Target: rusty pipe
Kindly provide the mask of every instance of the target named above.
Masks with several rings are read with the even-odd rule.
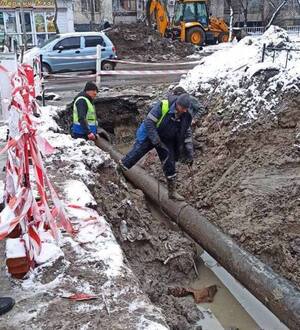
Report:
[[[277,274],[272,269],[257,258],[237,245],[232,239],[211,223],[194,208],[185,202],[175,202],[169,199],[165,188],[161,187],[160,194],[160,201],[158,200],[157,185],[157,181],[138,166],[134,166],[133,168],[123,174],[137,187],[142,190],[147,197],[162,207],[163,211],[210,254],[268,308],[284,323],[291,329],[300,329],[300,291],[289,281]],[[109,153],[114,160],[119,161],[123,155],[116,151],[108,142],[101,138],[97,138],[96,145],[100,148]]]

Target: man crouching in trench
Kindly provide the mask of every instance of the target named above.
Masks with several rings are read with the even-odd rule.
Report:
[[[182,148],[185,148],[189,166],[192,165],[194,152],[192,138],[192,132],[191,127],[192,117],[189,111],[191,104],[190,96],[186,93],[179,96],[172,95],[166,100],[159,102],[152,107],[146,118],[137,130],[135,143],[132,148],[124,158],[119,162],[118,171],[126,171],[136,164],[146,153],[155,148],[162,164],[163,170],[167,180],[168,191],[168,195],[170,199],[181,201],[185,199],[176,192],[176,172],[175,163],[178,159]]]

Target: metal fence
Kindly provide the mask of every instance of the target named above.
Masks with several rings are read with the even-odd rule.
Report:
[[[263,44],[262,57],[261,62],[264,62],[265,57],[268,51],[269,52],[273,52],[272,59],[274,64],[276,52],[280,52],[284,51],[286,52],[286,56],[285,67],[286,68],[288,63],[289,57],[290,52],[300,52],[300,49],[292,48],[285,48],[271,47],[267,47],[266,44]]]
[[[241,29],[247,33],[247,34],[252,35],[260,35],[264,33],[265,31],[265,27],[244,27]],[[287,34],[293,34],[300,35],[300,25],[294,25],[296,26],[291,26],[281,27],[284,29],[289,33]]]

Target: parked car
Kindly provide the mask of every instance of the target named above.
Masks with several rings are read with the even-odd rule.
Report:
[[[96,71],[96,59],[92,58],[82,58],[85,56],[96,56],[96,46],[101,45],[102,70],[113,70],[117,64],[115,63],[107,61],[107,59],[116,59],[117,57],[115,48],[110,39],[102,32],[76,32],[74,33],[70,33],[57,35],[40,47],[39,52],[42,57],[42,68],[43,72],[52,73],[58,72],[79,71]]]

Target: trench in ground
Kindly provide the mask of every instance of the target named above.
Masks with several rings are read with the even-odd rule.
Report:
[[[142,192],[137,190],[128,183],[126,188],[120,183],[121,197],[105,198],[105,203],[110,206],[104,207],[103,197],[107,180],[118,182],[115,171],[108,173],[100,173],[101,181],[98,186],[90,187],[101,210],[107,215],[116,236],[132,269],[138,278],[144,291],[153,303],[161,308],[171,329],[229,329],[252,329],[267,328],[286,329],[271,312],[270,312],[220,266],[216,266],[216,262],[208,257],[205,251],[175,225],[160,211],[159,207],[144,199]],[[97,116],[102,127],[111,134],[115,148],[124,153],[128,150],[134,139],[135,130],[146,112],[151,99],[147,96],[118,96],[98,99],[96,103]],[[203,303],[196,306],[192,297],[173,297],[169,292],[169,288],[180,287],[191,287],[195,289],[200,289],[211,285],[217,285],[218,290],[212,303]],[[124,240],[120,232],[120,221],[125,218],[132,237]],[[65,115],[60,117],[58,122],[65,129],[69,128],[70,109]],[[186,250],[186,254],[176,256],[176,252]],[[129,208],[124,201],[130,200]]]

